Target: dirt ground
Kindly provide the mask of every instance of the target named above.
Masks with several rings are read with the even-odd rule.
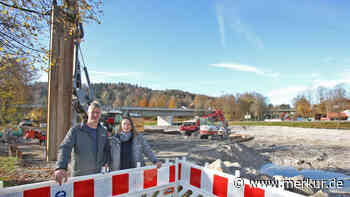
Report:
[[[318,169],[342,173],[346,175],[350,175],[350,131],[344,130],[318,129],[310,129],[283,127],[243,127],[237,126],[231,128],[234,133],[239,134],[247,134],[255,138],[249,141],[237,143],[229,139],[223,140],[202,140],[197,136],[185,137],[174,131],[176,129],[168,129],[167,132],[151,131],[146,127],[145,136],[158,158],[163,159],[167,158],[172,159],[183,157],[200,165],[205,165],[206,162],[210,163],[217,162],[218,158],[222,162],[221,166],[225,172],[232,173],[236,170],[241,170],[241,175],[249,178],[260,174],[259,170],[266,164],[272,163],[283,166],[291,166],[301,169]],[[42,161],[43,150],[39,145],[25,145],[25,152],[23,152],[23,160],[15,172],[12,172],[13,182],[17,179],[26,180],[16,184],[21,184],[37,182],[48,180],[52,177],[52,170],[54,167],[54,162],[46,163]],[[0,153],[5,151],[0,146]],[[5,176],[0,172],[1,177]]]
[[[343,173],[346,175],[350,175],[350,130],[322,129],[312,129],[283,127],[249,127],[244,130],[237,128],[233,128],[233,131],[237,131],[239,133],[245,133],[255,136],[254,140],[243,143],[248,147],[252,148],[261,154],[268,157],[272,163],[283,166],[292,166],[298,168],[307,168],[331,171]]]
[[[214,169],[221,168],[224,172],[234,174],[236,170],[240,170],[241,176],[252,179],[259,179],[262,175],[260,170],[264,165],[272,163],[279,166],[295,167],[298,171],[304,169],[319,170],[340,173],[350,176],[350,131],[345,130],[327,129],[313,129],[282,127],[265,127],[259,126],[243,127],[238,126],[230,128],[234,134],[246,134],[255,138],[249,141],[237,143],[233,140],[201,140],[196,136],[192,136],[188,138],[180,135],[169,135],[157,133],[147,134],[146,137],[158,156],[162,158],[186,157],[188,160],[204,166],[207,161]],[[329,196],[350,196],[347,187],[347,191],[340,194],[329,192]],[[312,193],[316,191],[306,191]]]
[[[267,127],[259,126],[243,127],[237,126],[231,128],[232,132],[238,134],[247,134],[254,137],[254,139],[246,142],[235,143],[230,140],[200,140],[197,136],[193,136],[186,138],[180,135],[171,134],[151,133],[146,135],[146,137],[160,158],[170,158],[187,156],[188,160],[192,160],[203,166],[206,161],[210,163],[218,159],[231,162],[238,162],[242,168],[250,168],[257,171],[266,163],[272,163],[282,166],[289,166],[307,169],[306,168],[340,172],[350,176],[350,131],[346,130],[326,129],[313,129],[282,127]]]

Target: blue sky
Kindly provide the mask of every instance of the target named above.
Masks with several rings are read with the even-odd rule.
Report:
[[[320,0],[316,1],[296,0],[243,1],[237,0],[199,0],[195,1],[181,0],[168,1],[160,0],[132,0],[104,0],[102,24],[85,24],[85,40],[82,44],[82,48],[92,82],[125,82],[155,89],[176,89],[213,96],[241,93],[256,91],[268,97],[270,102],[274,104],[290,103],[299,92],[309,89],[313,89],[321,85],[331,87],[339,83],[350,83],[350,0]]]

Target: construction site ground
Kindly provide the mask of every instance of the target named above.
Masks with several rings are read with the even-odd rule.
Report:
[[[236,138],[223,140],[215,139],[199,139],[198,132],[189,137],[180,135],[174,128],[160,129],[149,126],[146,127],[145,136],[155,153],[160,159],[185,157],[189,160],[201,165],[208,163],[214,168],[219,168],[225,172],[234,174],[235,170],[240,170],[243,177],[252,178],[260,176],[260,170],[265,164],[273,163],[277,165],[294,167],[298,169],[317,169],[335,172],[339,172],[350,177],[350,131],[346,130],[324,129],[311,129],[284,127],[261,127],[257,126],[245,127],[238,126],[234,127],[230,127],[234,134],[246,134],[254,138],[246,142]],[[8,185],[16,185],[43,181],[48,180],[52,177],[52,173],[54,166],[53,162],[48,163],[43,161],[43,148],[35,144],[19,145],[23,151],[22,155],[23,159],[15,170],[7,174],[3,174],[0,170],[0,180],[7,176]],[[5,156],[7,151],[6,144],[0,142],[0,156]]]

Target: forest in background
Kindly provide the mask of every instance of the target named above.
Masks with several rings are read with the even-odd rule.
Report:
[[[45,35],[49,36],[51,0],[39,0],[34,2],[29,0],[14,0],[10,1],[1,1],[0,24],[1,29],[0,34],[0,125],[26,118],[38,120],[46,120],[47,109],[27,109],[19,108],[18,105],[25,104],[47,104],[47,83],[37,82],[38,77],[37,73],[38,69],[49,72],[50,66],[42,66],[48,64],[49,54],[48,45],[43,45],[38,42],[39,35]],[[317,114],[325,114],[329,112],[339,112],[350,108],[350,96],[343,83],[331,88],[320,87],[302,92],[294,98],[291,104],[284,104],[275,106],[270,103],[268,98],[258,92],[249,92],[223,95],[218,97],[213,97],[176,90],[152,90],[148,88],[125,83],[98,83],[93,85],[97,98],[102,104],[113,107],[126,106],[157,107],[165,107],[174,108],[183,107],[199,109],[219,109],[223,111],[227,120],[243,120],[245,114],[249,113],[253,119],[262,121],[264,110],[295,108],[296,112],[293,117],[313,117]],[[65,22],[78,21],[87,21],[99,23],[102,10],[101,0],[77,0],[80,12],[79,17],[72,17],[71,12],[76,9],[68,1],[56,1],[64,7],[63,17]],[[235,92],[234,85],[228,92]]]
[[[327,112],[340,112],[350,108],[350,97],[346,89],[344,84],[339,84],[332,88],[320,87],[302,92],[293,99],[292,104],[272,105],[267,97],[257,92],[249,92],[233,94],[226,94],[218,97],[214,97],[177,90],[153,90],[149,88],[120,82],[121,83],[98,83],[92,84],[95,94],[95,98],[101,102],[103,106],[112,107],[130,106],[149,107],[182,108],[184,107],[196,109],[218,109],[222,110],[227,120],[243,120],[246,113],[251,115],[252,120],[264,120],[264,114],[267,110],[295,108],[296,112],[292,118],[301,117],[306,118],[313,117],[317,114],[327,114]],[[0,59],[0,125],[18,121],[24,118],[28,118],[40,121],[46,121],[47,112],[46,108],[29,109],[25,108],[19,108],[18,105],[25,104],[38,104],[47,105],[48,86],[48,82],[35,82],[38,78],[37,71],[30,66],[15,59]]]
[[[269,110],[288,109],[294,108],[296,111],[294,117],[302,117],[304,118],[313,117],[317,114],[325,114],[328,112],[339,112],[350,108],[350,101],[345,88],[342,84],[338,85],[333,88],[320,87],[314,90],[309,90],[302,92],[294,98],[292,106],[288,104],[277,105],[275,106],[270,103],[268,98],[261,94],[256,92],[248,92],[240,94],[228,94],[217,97],[211,97],[206,95],[196,94],[179,90],[153,90],[149,88],[139,86],[126,83],[96,83],[91,85],[95,93],[95,97],[102,105],[115,108],[123,106],[138,107],[186,108],[199,109],[218,109],[222,110],[227,120],[244,120],[244,115],[250,114],[253,120],[264,120],[264,112]],[[43,82],[37,82],[31,85],[30,84],[31,94],[29,97],[29,102],[35,104],[47,104],[47,94],[48,84]]]

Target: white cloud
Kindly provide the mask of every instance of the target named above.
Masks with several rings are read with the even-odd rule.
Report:
[[[320,77],[320,73],[311,73],[311,78],[315,78]]]
[[[287,104],[292,104],[292,99],[296,97],[299,93],[304,91],[308,89],[308,87],[306,86],[291,86],[286,88],[275,90],[274,90],[268,93],[268,98],[270,98],[270,102],[274,105]]]
[[[259,49],[265,48],[262,40],[257,34],[250,30],[248,26],[245,24],[241,23],[241,21],[239,18],[230,24],[230,25],[233,29],[235,31],[239,34],[243,35],[244,38],[254,46]]]
[[[221,43],[224,48],[226,47],[225,40],[225,29],[224,16],[222,14],[223,10],[222,12],[223,7],[221,5],[217,4],[216,7],[217,18],[218,22],[220,35]]]
[[[339,74],[338,78],[329,80],[320,79],[321,75],[318,73],[314,73],[310,75],[314,78],[318,77],[319,78],[313,80],[311,85],[307,86],[291,86],[286,88],[275,90],[272,91],[268,93],[268,97],[270,98],[270,102],[274,104],[275,105],[287,103],[287,104],[291,104],[293,98],[307,90],[309,90],[313,92],[316,92],[318,87],[333,88],[337,85],[341,84],[350,85],[350,79],[347,77],[350,75],[350,71],[346,69],[343,73]]]
[[[271,77],[279,77],[280,74],[278,73],[265,72],[255,67],[247,65],[240,64],[234,63],[219,63],[217,64],[212,64],[210,65],[216,67],[227,68],[233,70],[247,72],[252,72],[257,74],[260,75]]]
[[[324,80],[316,79],[318,80],[314,80],[313,83],[312,88],[314,89],[321,86],[328,88],[332,88],[339,84],[350,84],[350,79],[344,79],[328,80]]]
[[[235,10],[239,10],[239,8],[235,8],[232,2],[233,1],[226,1],[225,3],[223,2],[220,3],[216,2],[216,14],[219,27],[219,30],[221,38],[221,43],[223,47],[226,47],[225,38],[227,32],[225,28],[225,24],[229,24],[227,25],[232,28],[233,31],[240,35],[255,47],[259,49],[265,48],[262,39],[246,24],[242,21],[241,17],[237,14],[235,13],[239,13]]]
[[[253,72],[259,74],[263,74],[265,73],[256,68],[251,66],[239,64],[231,63],[220,63],[218,64],[212,64],[213,66],[218,67],[228,68],[234,70],[240,71]]]

